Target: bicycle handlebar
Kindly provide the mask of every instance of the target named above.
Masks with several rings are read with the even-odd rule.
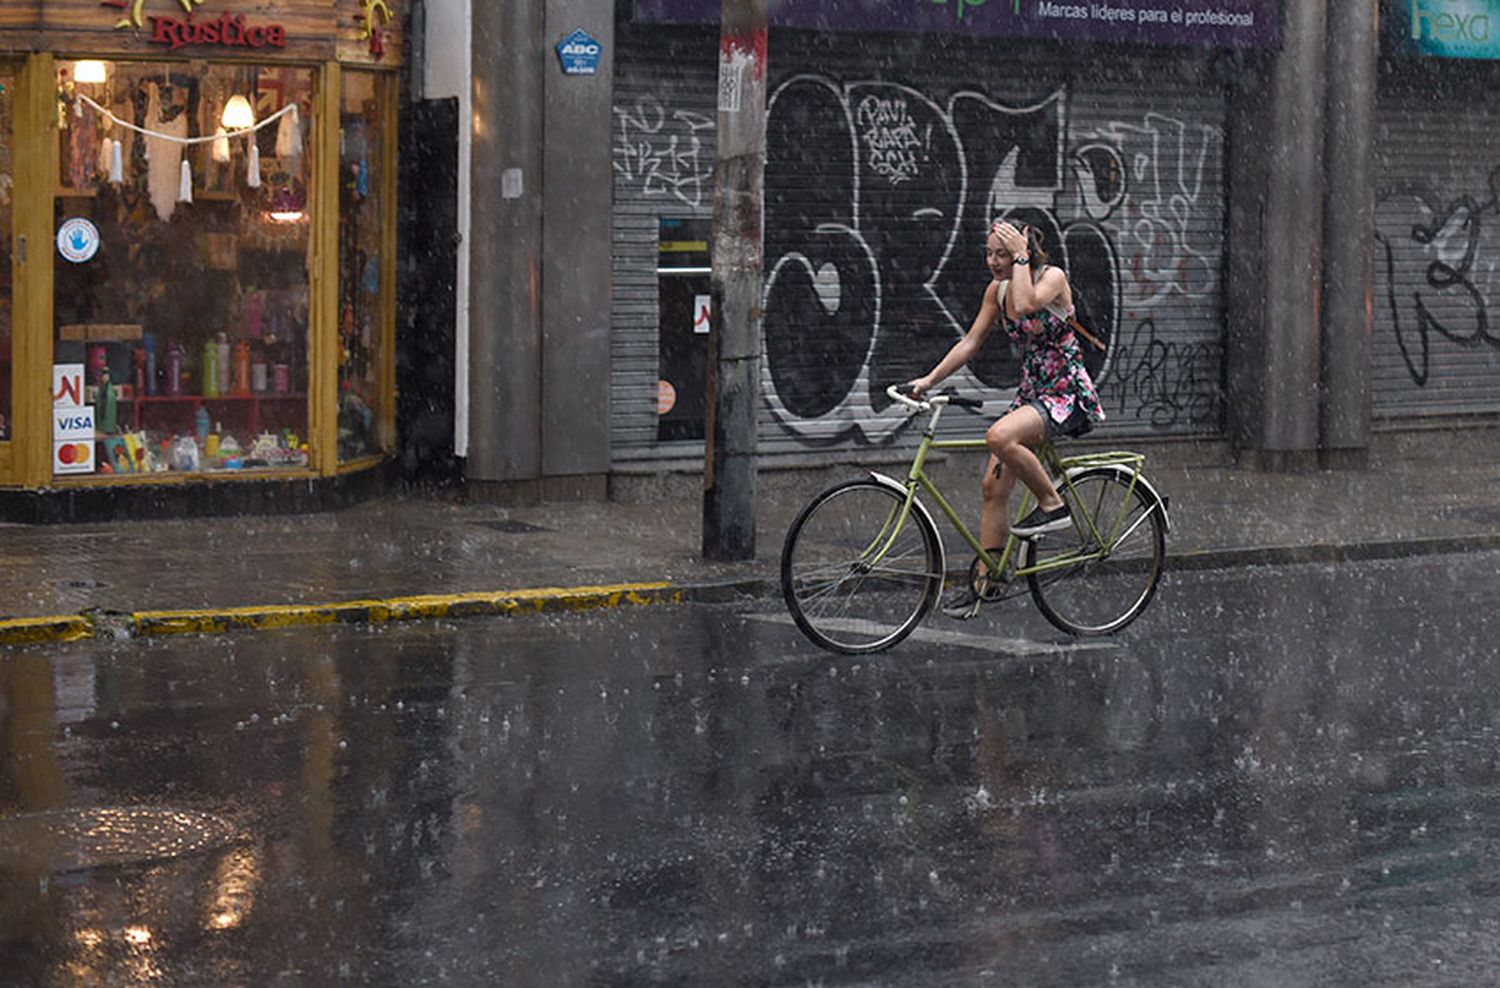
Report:
[[[909,396],[909,384],[894,384],[887,387],[886,393],[892,400],[904,405],[914,413],[928,410],[937,405],[947,405],[980,410],[984,404],[982,400],[963,397],[951,390],[935,394],[930,394],[927,398],[917,399]]]

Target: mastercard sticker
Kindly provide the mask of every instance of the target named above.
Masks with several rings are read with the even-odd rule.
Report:
[[[95,473],[94,446],[93,441],[65,441],[54,444],[54,455],[53,470],[54,474]]]

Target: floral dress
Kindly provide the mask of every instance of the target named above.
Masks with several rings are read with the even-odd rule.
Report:
[[[1008,336],[1022,348],[1020,382],[1010,411],[1034,401],[1041,401],[1056,425],[1067,423],[1076,410],[1081,410],[1093,424],[1104,422],[1105,416],[1095,386],[1085,366],[1079,340],[1067,323],[1073,312],[1059,303],[1018,320],[1012,320],[1004,315],[1003,302],[1007,285],[1002,284],[1000,291],[1002,306],[1001,318]]]

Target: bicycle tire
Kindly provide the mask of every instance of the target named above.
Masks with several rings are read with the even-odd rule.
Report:
[[[939,535],[929,516],[914,504],[905,522],[878,563],[871,565],[865,558],[887,542],[888,526],[898,518],[905,501],[905,491],[871,480],[860,479],[839,483],[816,496],[799,514],[786,534],[781,557],[781,581],[784,600],[798,628],[819,647],[843,654],[862,654],[886,650],[906,638],[932,609],[944,585],[943,556]]]
[[[1075,475],[1070,485],[1059,483],[1058,489],[1073,513],[1073,527],[1023,542],[1022,568],[1098,551],[1094,535],[1086,519],[1091,517],[1103,538],[1110,538],[1111,530],[1120,533],[1116,545],[1105,557],[1027,574],[1028,582],[1035,604],[1050,623],[1062,631],[1082,637],[1116,633],[1140,615],[1154,596],[1165,563],[1165,515],[1157,499],[1144,484],[1131,485],[1129,472],[1099,467]]]

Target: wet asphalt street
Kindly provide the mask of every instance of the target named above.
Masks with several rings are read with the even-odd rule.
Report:
[[[883,656],[850,659],[820,653],[801,638],[775,600],[527,618],[14,648],[0,657],[0,982],[22,985],[502,984],[507,985],[1473,985],[1491,983],[1500,964],[1500,610],[1500,553],[1476,553],[1392,561],[1171,573],[1148,614],[1118,638],[1072,644],[1051,630],[1024,597],[968,625],[932,617],[923,633]]]

